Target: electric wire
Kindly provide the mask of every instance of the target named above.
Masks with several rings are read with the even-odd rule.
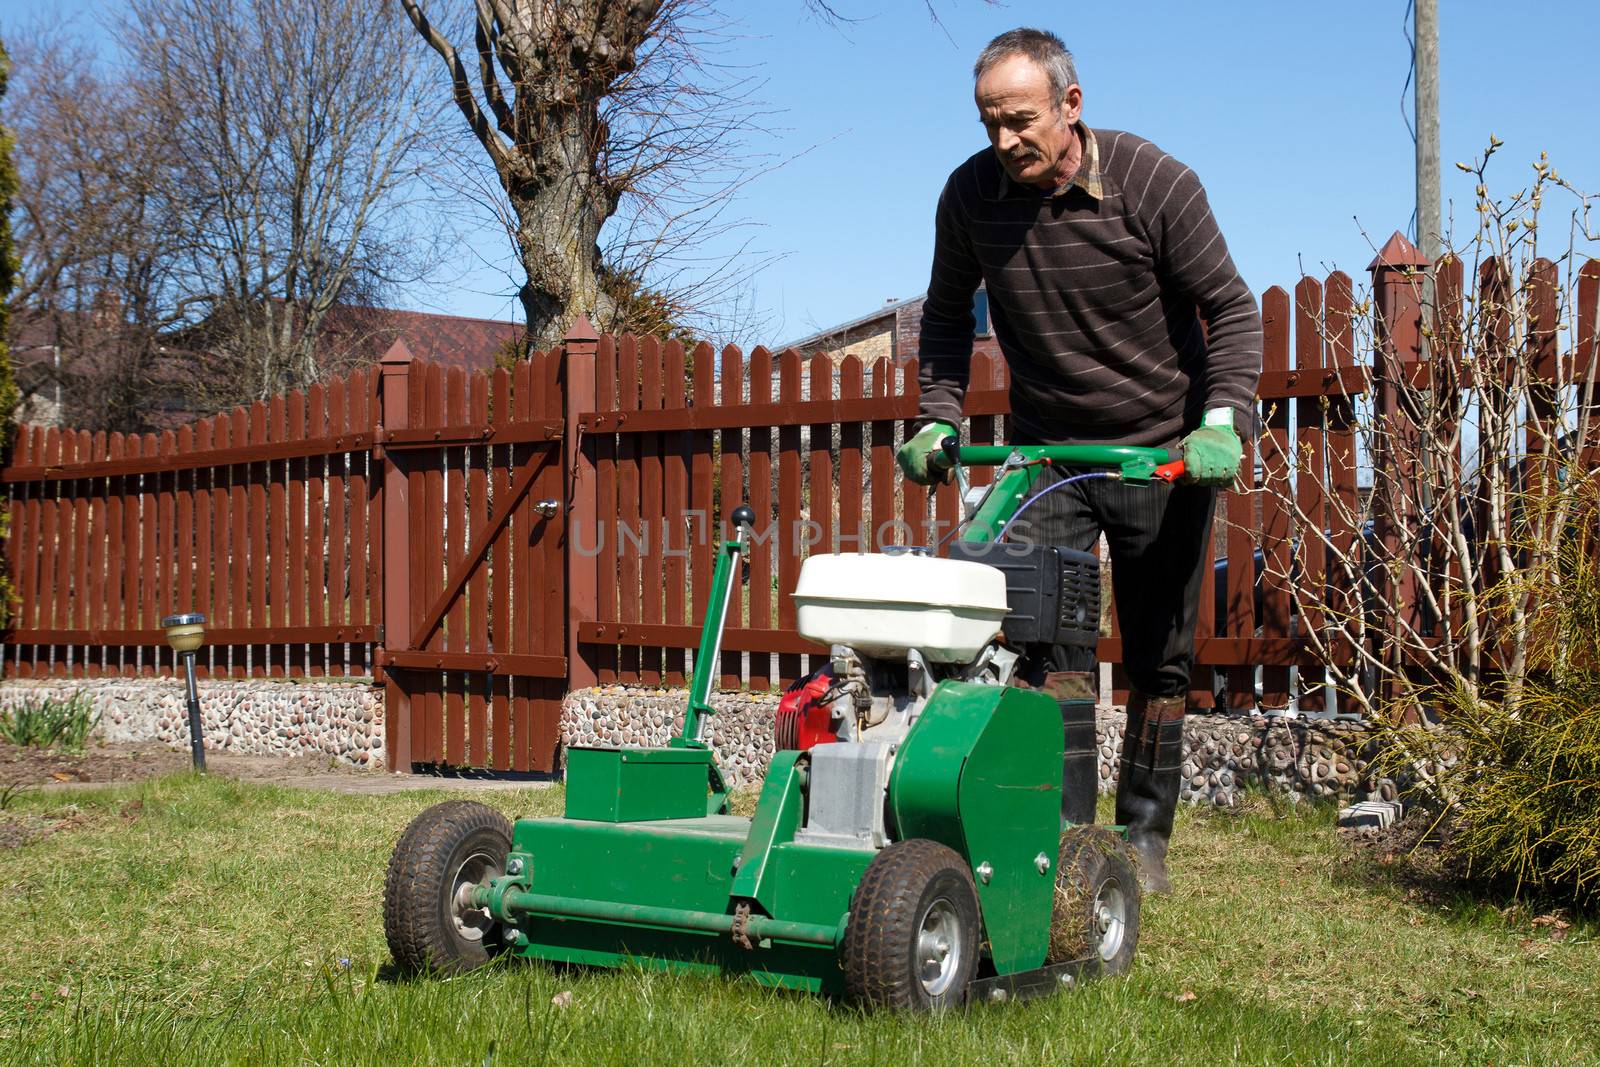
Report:
[[[1415,150],[1419,133],[1406,109],[1406,102],[1416,70],[1416,61],[1417,41],[1412,37],[1411,29],[1415,0],[1408,0],[1402,20],[1402,32],[1407,44],[1410,57],[1406,78],[1400,96],[1400,111],[1403,122],[1413,143]],[[1414,206],[1407,228],[1420,248],[1422,242],[1416,206]]]

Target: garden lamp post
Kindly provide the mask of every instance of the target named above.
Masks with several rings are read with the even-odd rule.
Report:
[[[205,764],[200,707],[195,682],[195,653],[204,644],[205,626],[205,615],[197,613],[168,615],[162,621],[169,646],[182,655],[185,669],[188,719],[193,768],[204,772]]]

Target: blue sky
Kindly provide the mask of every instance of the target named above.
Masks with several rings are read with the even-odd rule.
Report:
[[[777,258],[756,273],[750,299],[769,324],[761,339],[778,343],[865,313],[888,299],[912,297],[926,287],[934,202],[950,169],[985,144],[971,100],[970,62],[990,36],[1019,24],[1055,30],[1076,54],[1088,122],[1148,136],[1199,173],[1244,277],[1255,291],[1337,266],[1360,279],[1375,245],[1409,224],[1413,195],[1413,147],[1400,112],[1409,59],[1402,0],[1321,4],[1290,2],[1005,3],[938,0],[939,27],[920,0],[837,0],[835,7],[861,20],[841,28],[821,24],[796,0],[721,5],[741,22],[725,57],[766,79],[758,95],[776,114],[751,151],[798,157],[749,183],[733,212],[753,224],[754,245]],[[1441,109],[1446,211],[1469,217],[1473,182],[1451,165],[1479,153],[1492,131],[1505,142],[1491,170],[1493,188],[1508,193],[1524,185],[1541,150],[1579,187],[1600,190],[1600,141],[1590,55],[1600,35],[1600,5],[1593,0],[1535,0],[1512,7],[1476,0],[1441,0]],[[463,256],[453,283],[418,290],[400,303],[422,309],[495,317],[515,315],[503,240],[488,232],[468,237],[476,256]],[[0,0],[0,27],[45,6]]]
[[[1373,257],[1363,227],[1377,245],[1408,224],[1414,199],[1413,146],[1399,109],[1409,64],[1403,2],[1287,3],[940,4],[946,34],[929,23],[916,0],[900,0],[842,34],[807,21],[790,4],[768,3],[750,20],[773,64],[768,96],[787,107],[795,144],[837,137],[750,190],[747,213],[768,222],[769,246],[791,254],[758,278],[758,303],[781,317],[780,341],[862,314],[886,298],[911,296],[926,288],[933,205],[950,168],[985,144],[971,101],[970,61],[990,36],[1019,24],[1054,29],[1075,53],[1089,124],[1134,131],[1162,145],[1200,174],[1243,275],[1256,292],[1335,265],[1357,275]],[[1480,151],[1492,131],[1505,141],[1493,169],[1507,190],[1522,187],[1541,149],[1580,187],[1600,188],[1600,135],[1590,57],[1600,32],[1600,3],[1586,2],[1517,4],[1513,27],[1505,5],[1441,0],[1441,105],[1445,195],[1470,209],[1472,182],[1451,165]]]

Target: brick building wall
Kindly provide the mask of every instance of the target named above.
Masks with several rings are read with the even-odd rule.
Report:
[[[901,364],[916,357],[920,349],[920,327],[924,298],[919,296],[908,300],[893,302],[871,314],[783,346],[796,348],[804,354],[827,353],[837,364],[848,355],[855,355],[866,363],[886,356]],[[987,294],[980,290],[975,301],[975,317],[980,319],[974,341],[974,351],[1000,356],[1000,349],[987,320]]]
[[[922,314],[923,299],[919,297],[895,308],[894,332],[896,339],[896,358],[900,361],[908,360],[917,354],[920,348],[920,326]],[[997,356],[1001,355],[997,340],[987,322],[980,322],[974,338],[974,351]],[[986,294],[979,293],[984,299],[986,319]]]

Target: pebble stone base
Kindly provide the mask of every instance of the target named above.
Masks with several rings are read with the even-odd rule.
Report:
[[[1397,799],[1395,782],[1371,777],[1371,737],[1361,724],[1286,717],[1191,715],[1186,719],[1182,798],[1191,802],[1231,807],[1246,784],[1263,784],[1290,795],[1351,801]],[[382,693],[365,678],[346,682],[212,679],[200,686],[203,729],[208,749],[247,755],[291,755],[320,757],[374,770],[385,765]],[[0,707],[43,696],[61,699],[86,692],[101,716],[94,734],[108,741],[159,741],[186,750],[188,737],[183,681],[171,678],[52,681],[13,680],[0,683]],[[561,735],[564,746],[662,745],[680,730],[686,691],[618,685],[574,690],[563,701]],[[772,726],[778,694],[714,693],[709,737],[725,774],[734,785],[759,784],[773,752]],[[1102,705],[1096,718],[1101,792],[1112,791],[1122,743],[1124,714]]]
[[[1247,784],[1264,785],[1291,795],[1312,798],[1394,800],[1395,782],[1370,777],[1370,737],[1363,724],[1287,717],[1192,715],[1186,719],[1182,798],[1193,803],[1232,807]],[[575,690],[566,695],[561,733],[568,746],[662,745],[680,728],[685,692],[618,685]],[[777,694],[717,693],[711,700],[718,713],[710,720],[710,740],[731,783],[747,785],[759,782],[773,751],[772,726]],[[1097,735],[1101,792],[1113,791],[1126,717],[1121,710],[1103,706],[1098,709]]]
[[[353,679],[348,682],[209,679],[198,685],[206,749],[244,755],[281,755],[322,757],[358,767],[377,768],[384,766],[383,694],[366,679]],[[117,679],[52,681],[12,680],[0,684],[0,706],[10,706],[32,698],[69,699],[74,693],[86,693],[101,716],[93,734],[109,742],[158,741],[187,751],[189,740],[184,682],[179,678]]]

